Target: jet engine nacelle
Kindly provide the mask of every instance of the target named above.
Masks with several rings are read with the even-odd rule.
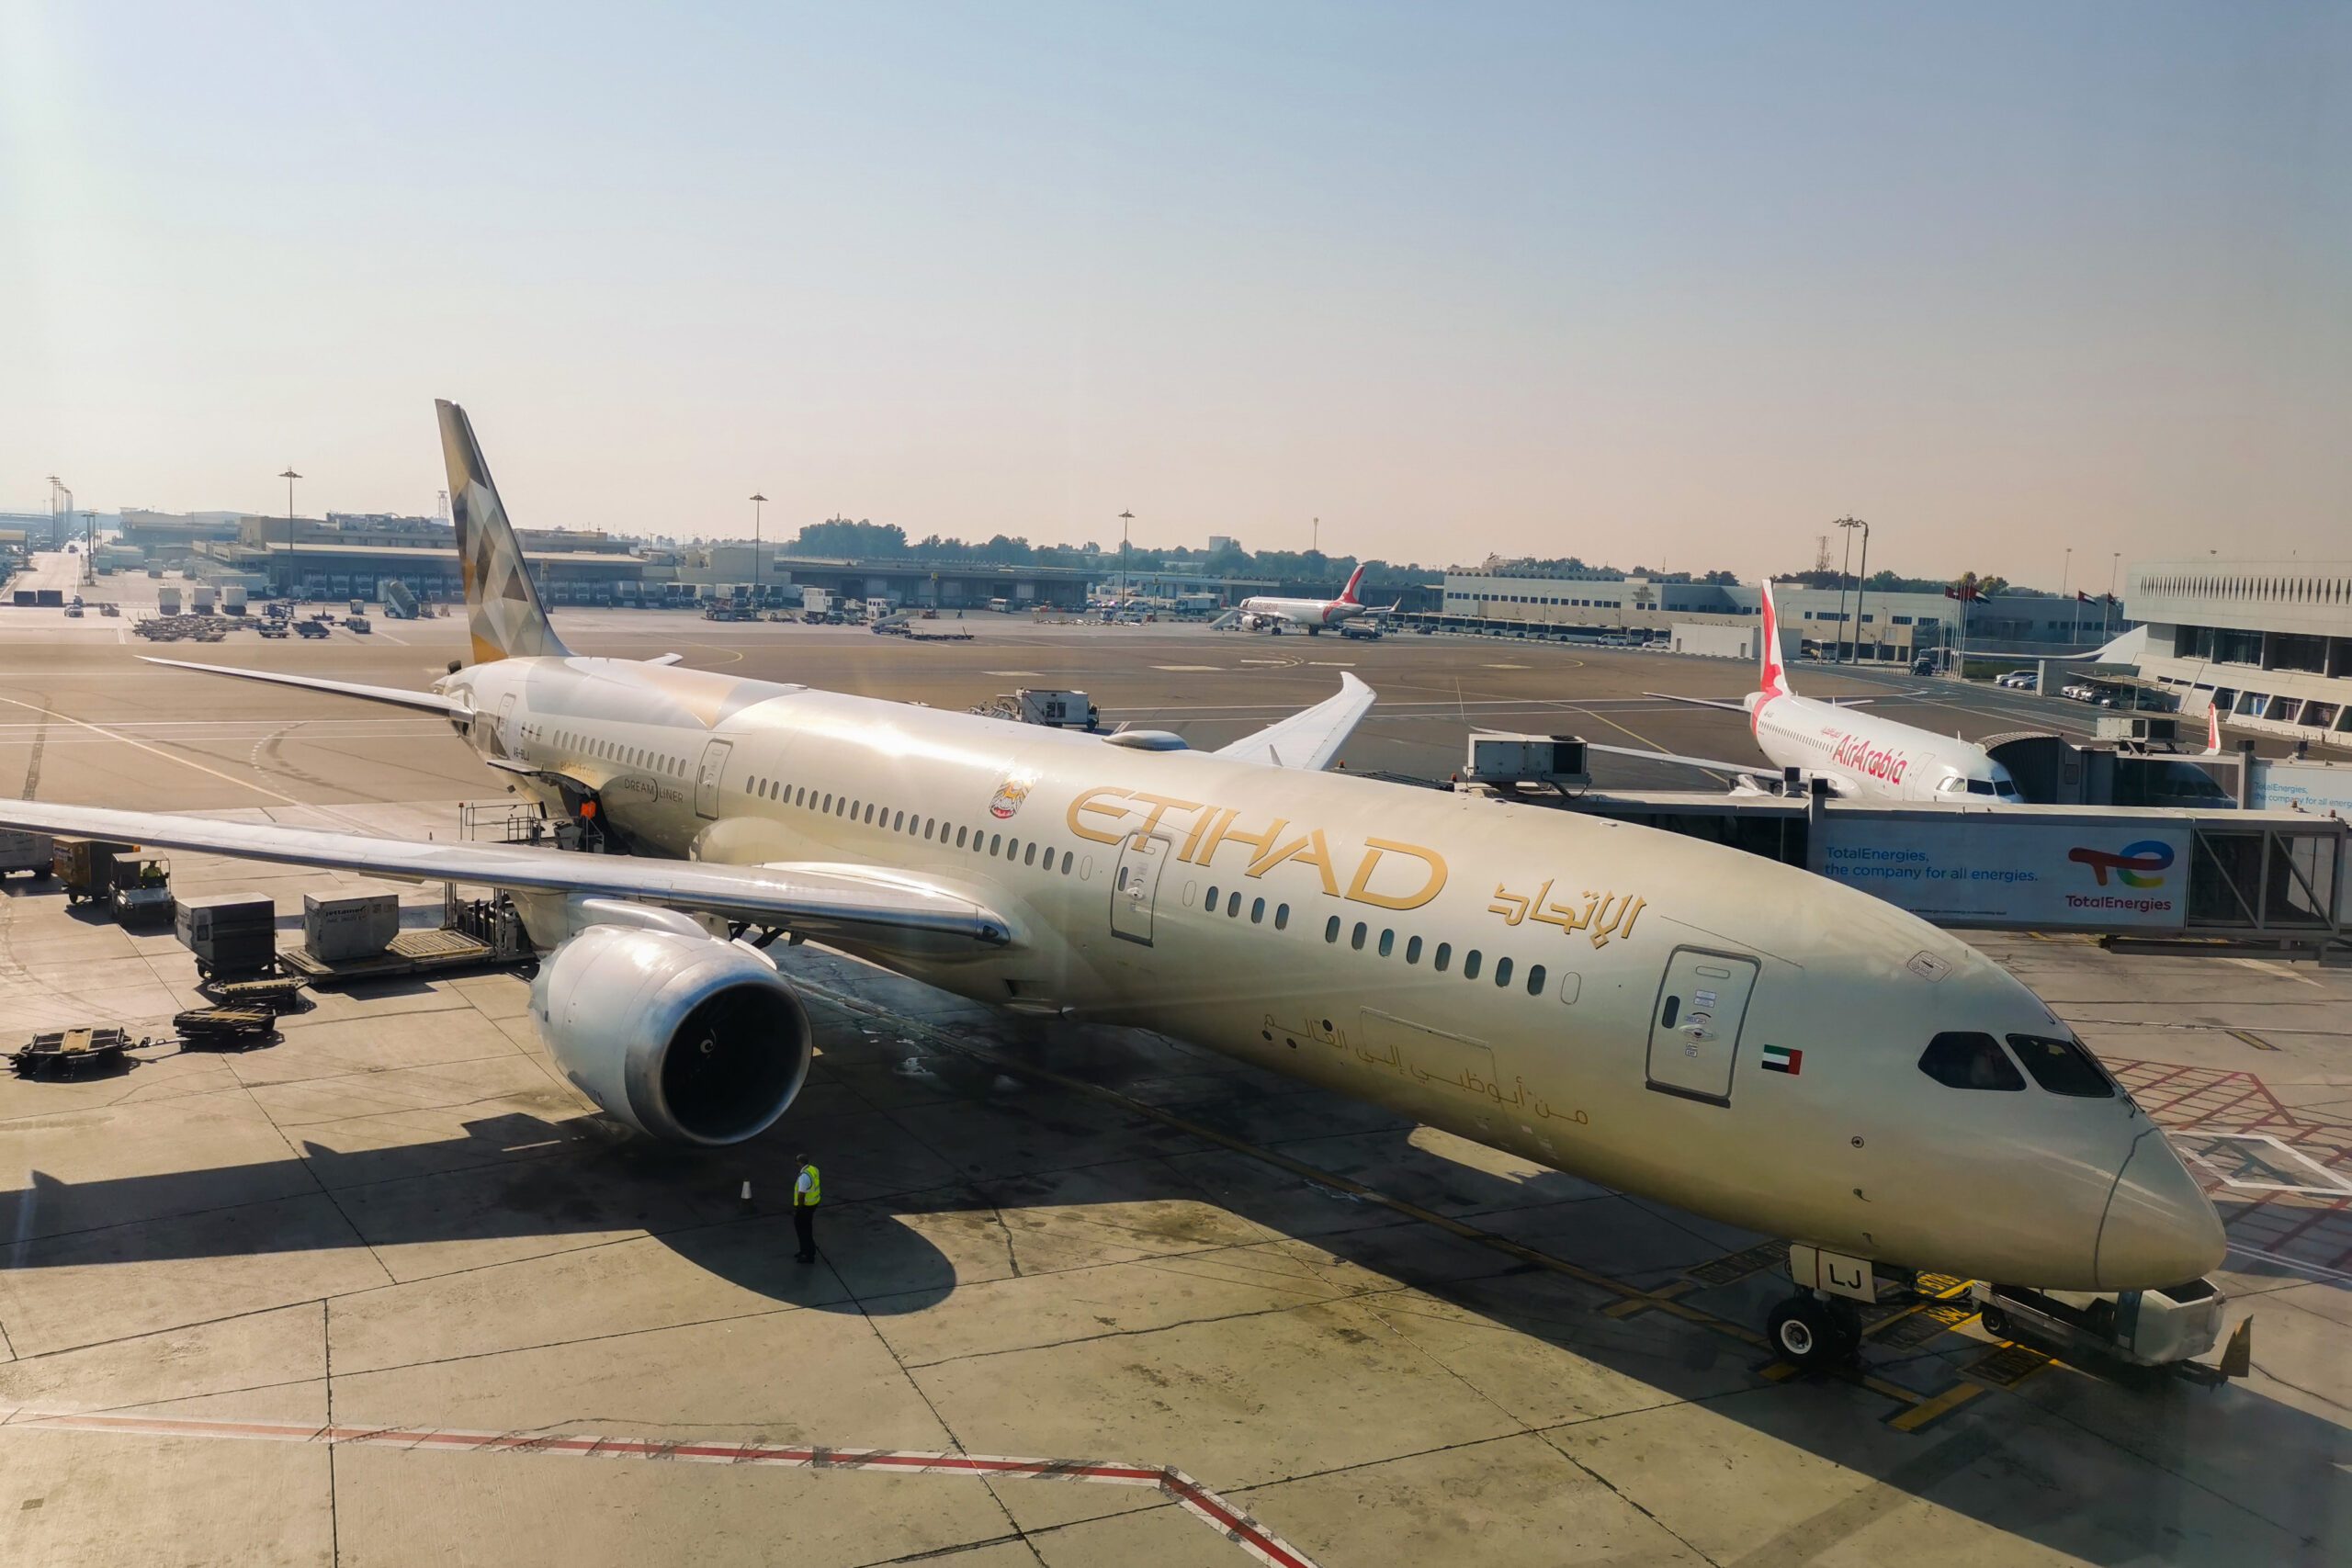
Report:
[[[534,1019],[564,1076],[606,1112],[642,1133],[670,1142],[717,1146],[749,1139],[773,1125],[806,1082],[813,1052],[812,1027],[795,993],[764,955],[741,944],[671,930],[599,923],[565,941],[542,962],[530,996]]]

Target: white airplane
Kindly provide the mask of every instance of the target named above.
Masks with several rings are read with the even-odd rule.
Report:
[[[1239,607],[1242,627],[1249,630],[1262,629],[1278,634],[1290,626],[1303,628],[1311,636],[1355,618],[1385,615],[1395,609],[1363,605],[1356,595],[1365,569],[1359,564],[1336,599],[1325,600],[1254,596],[1245,599]]]
[[[1860,701],[1823,701],[1798,696],[1790,683],[1781,651],[1771,583],[1763,586],[1759,688],[1736,703],[1657,693],[1644,694],[1661,699],[1747,715],[1758,749],[1779,769],[1797,768],[1801,783],[1821,779],[1835,796],[1897,800],[2022,804],[2024,799],[2008,771],[1982,746],[1920,728],[1857,712]],[[1742,792],[1776,792],[1785,776],[1759,779],[1752,764],[1608,745],[1589,745],[1589,750],[1730,773]]]
[[[190,667],[439,712],[491,768],[560,813],[596,812],[630,855],[443,841],[23,801],[0,802],[0,824],[509,892],[543,954],[530,1006],[555,1065],[609,1117],[656,1138],[707,1146],[753,1138],[782,1118],[810,1073],[811,1024],[763,942],[807,936],[958,994],[1027,1011],[1150,1027],[1609,1186],[1804,1245],[1805,1279],[1770,1320],[1778,1350],[1806,1365],[1852,1352],[1860,1323],[1849,1298],[1918,1269],[2053,1289],[2126,1291],[2194,1280],[2223,1257],[2221,1223],[2163,1134],[2032,992],[1970,946],[1881,900],[1767,860],[1662,831],[1323,772],[1374,697],[1349,674],[1334,697],[1211,753],[1151,732],[1097,736],[638,660],[571,655],[543,612],[468,420],[439,404],[474,659],[421,693],[268,671]]]

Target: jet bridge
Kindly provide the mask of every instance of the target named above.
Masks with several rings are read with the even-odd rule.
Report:
[[[2339,942],[2352,915],[2351,827],[2340,819],[2293,811],[1872,803],[1811,796],[1645,792],[1587,793],[1563,797],[1510,795],[1698,837],[1795,865],[1866,891],[1947,928],[2082,931],[2136,941],[2223,941],[2299,952],[2319,952]]]

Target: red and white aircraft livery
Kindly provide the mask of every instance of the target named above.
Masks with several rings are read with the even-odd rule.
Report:
[[[1385,612],[1360,603],[1358,592],[1364,568],[1359,564],[1336,599],[1325,600],[1252,596],[1240,604],[1241,625],[1245,630],[1265,630],[1277,634],[1293,626],[1306,629],[1310,636],[1354,618]]]
[[[1778,769],[1796,768],[1801,781],[1825,780],[1831,793],[1841,797],[2022,804],[2024,800],[2008,771],[1979,745],[1901,722],[1860,713],[1855,703],[1809,699],[1793,694],[1782,658],[1771,584],[1763,587],[1759,689],[1735,704],[1656,693],[1647,695],[1746,713],[1758,747]],[[1762,790],[1780,782],[1755,779],[1753,765],[1615,747],[1593,746],[1594,750],[1730,773],[1743,788]]]

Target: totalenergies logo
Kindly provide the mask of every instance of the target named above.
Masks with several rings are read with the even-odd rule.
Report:
[[[2122,885],[2135,888],[2153,888],[2164,885],[2164,873],[2174,863],[2175,852],[2169,845],[2158,840],[2143,840],[2124,847],[2119,853],[2078,846],[2070,852],[2068,860],[2090,867],[2098,886],[2107,886],[2109,872],[2113,871]]]

